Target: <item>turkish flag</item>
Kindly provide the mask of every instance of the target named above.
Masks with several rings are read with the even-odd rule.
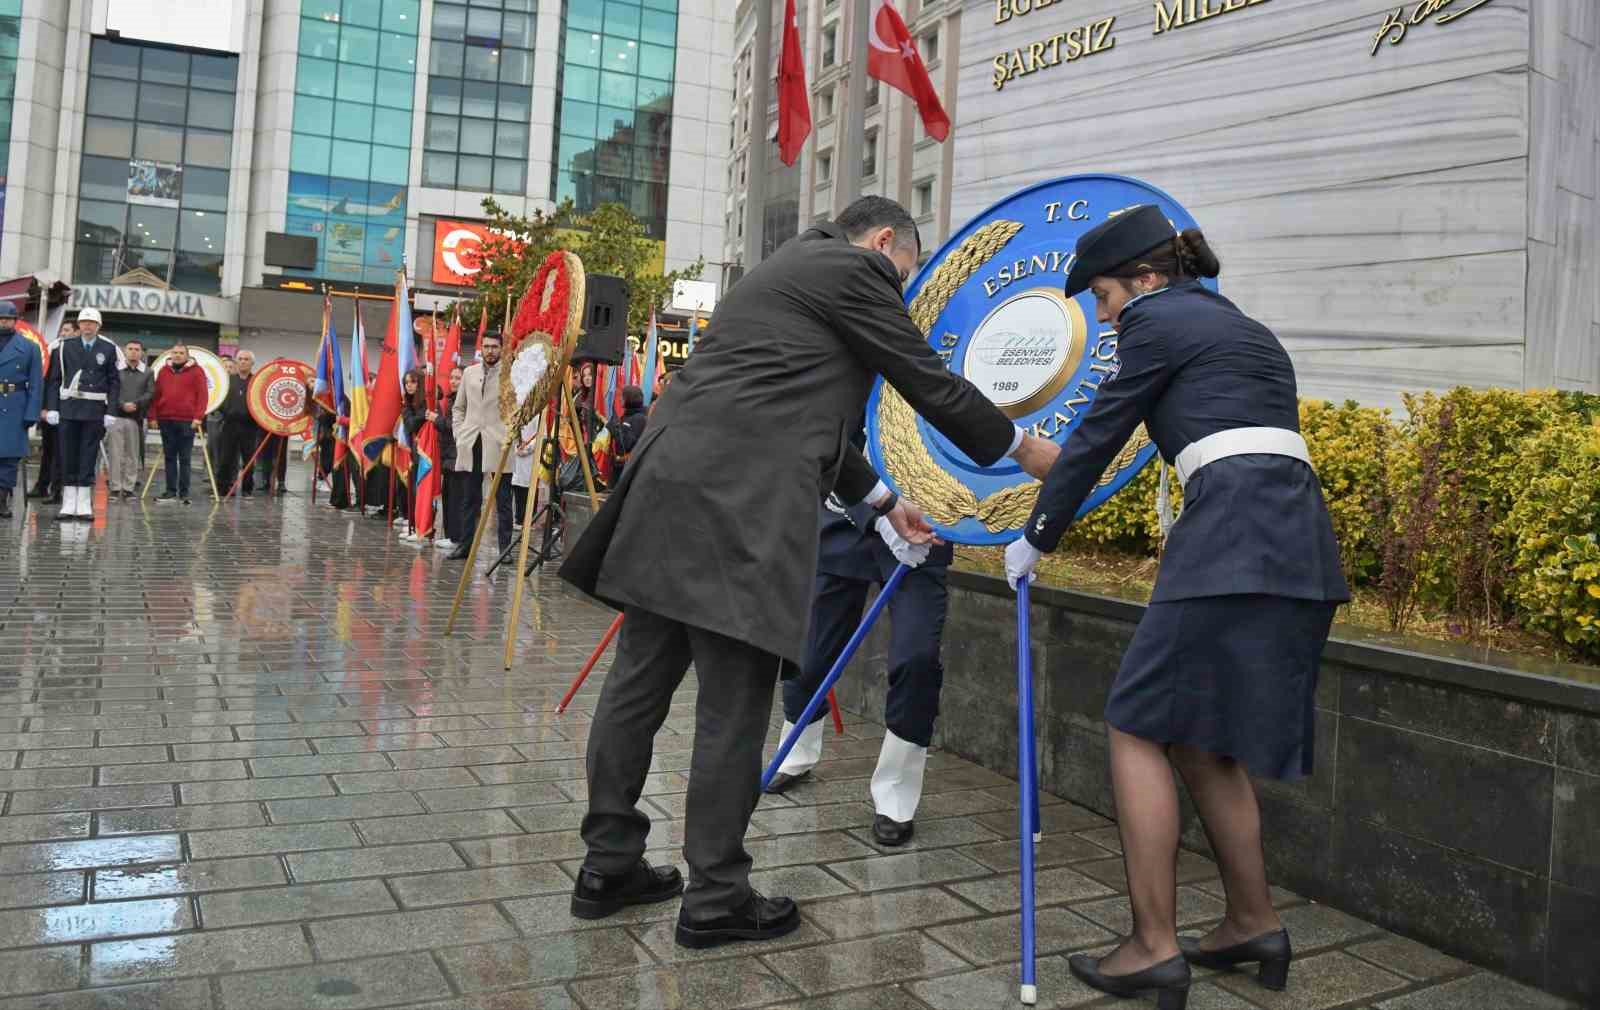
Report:
[[[787,165],[793,165],[812,127],[804,65],[794,0],[787,0],[783,33],[783,43],[778,68],[778,142],[780,159]]]
[[[944,141],[949,134],[950,120],[944,110],[914,42],[902,18],[888,0],[873,0],[873,12],[869,27],[869,55],[867,69],[869,75],[911,97],[917,104],[926,132],[938,141]]]

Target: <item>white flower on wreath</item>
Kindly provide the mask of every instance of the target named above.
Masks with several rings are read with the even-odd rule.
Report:
[[[523,349],[518,352],[512,365],[511,375],[512,385],[519,403],[523,402],[543,378],[548,370],[549,362],[547,347],[543,341],[530,338]]]

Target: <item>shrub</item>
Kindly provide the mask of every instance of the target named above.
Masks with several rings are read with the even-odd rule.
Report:
[[[1448,490],[1438,501],[1438,521],[1442,531],[1468,528],[1480,513],[1486,513],[1495,529],[1500,549],[1509,550],[1511,532],[1504,526],[1519,486],[1515,475],[1523,442],[1571,414],[1555,391],[1481,390],[1459,387],[1442,394],[1404,395],[1409,415],[1402,427],[1401,450],[1392,458],[1393,479],[1414,493],[1421,476],[1421,456],[1424,446],[1437,451],[1440,472],[1450,479]],[[1428,546],[1418,566],[1418,593],[1425,602],[1436,607],[1448,607],[1456,597],[1454,543],[1449,539]]]
[[[1595,531],[1600,530],[1600,418],[1586,424],[1576,415],[1569,415],[1542,434],[1527,441],[1514,475],[1521,486],[1504,525],[1510,536],[1508,595],[1525,627],[1552,633],[1588,658],[1600,658],[1600,548]]]
[[[1300,405],[1300,425],[1326,499],[1346,578],[1353,583],[1366,583],[1379,576],[1379,550],[1374,540],[1368,498],[1384,478],[1384,459],[1393,452],[1398,433],[1386,410],[1362,407],[1351,400],[1338,405],[1319,400],[1305,400]]]

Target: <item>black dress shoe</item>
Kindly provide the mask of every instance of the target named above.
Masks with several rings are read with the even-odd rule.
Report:
[[[25,494],[25,498],[30,499],[46,497],[49,493],[47,488],[36,486],[27,490]]]
[[[586,868],[580,870],[571,901],[571,913],[580,919],[599,919],[612,915],[626,906],[655,903],[672,899],[683,892],[682,874],[674,867],[653,868],[642,858],[631,872],[609,877]]]
[[[706,949],[733,942],[773,940],[793,932],[801,924],[797,904],[788,897],[766,899],[752,889],[749,899],[742,907],[715,919],[698,922],[687,920],[680,909],[675,939],[679,946],[694,949]]]
[[[764,791],[770,794],[781,794],[796,783],[809,777],[811,773],[811,768],[794,775],[780,772],[775,774]]]
[[[59,506],[63,504],[63,494],[62,490],[58,488],[51,495],[47,500],[46,504]]]
[[[1212,951],[1202,951],[1197,938],[1179,937],[1178,942],[1183,955],[1190,963],[1202,967],[1224,969],[1243,963],[1259,963],[1258,980],[1263,987],[1275,991],[1283,991],[1286,987],[1292,953],[1289,937],[1285,929],[1278,929],[1232,946]]]
[[[10,505],[12,490],[8,488],[6,489],[0,489],[0,519],[12,518],[13,514]]]
[[[1157,995],[1156,1010],[1185,1010],[1191,979],[1188,961],[1181,954],[1136,973],[1117,975],[1104,974],[1098,969],[1102,959],[1084,955],[1073,955],[1069,960],[1069,966],[1073,974],[1084,983],[1100,991],[1122,998],[1134,997],[1152,991]]]
[[[465,543],[460,544],[446,556],[447,560],[457,561],[466,559],[470,552],[470,546]]]
[[[891,847],[901,846],[910,842],[914,834],[914,821],[898,822],[884,814],[877,814],[872,825],[873,838],[881,845]]]

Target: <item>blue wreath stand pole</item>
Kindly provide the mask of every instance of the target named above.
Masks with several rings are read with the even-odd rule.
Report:
[[[1038,789],[1034,729],[1034,711],[1029,594],[1029,579],[1024,577],[1017,586],[1019,792],[1021,891],[1021,974],[1020,1001],[1029,1006],[1037,1003],[1035,915],[1035,862],[1034,843],[1039,837]]]
[[[851,659],[905,576],[912,569],[901,563],[894,570],[841,653],[797,720],[788,738],[784,740],[763,775],[760,788],[765,791],[778,769],[791,751]]]

